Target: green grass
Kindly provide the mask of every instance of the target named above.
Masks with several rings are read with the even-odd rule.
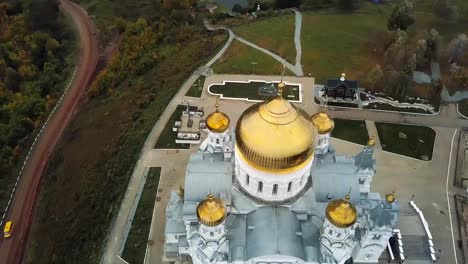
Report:
[[[158,139],[154,148],[165,149],[188,149],[190,148],[190,144],[178,144],[175,142],[176,138],[176,134],[177,133],[172,130],[175,121],[180,120],[182,113],[186,108],[186,105],[178,105],[176,109],[167,123]],[[193,106],[190,107],[193,108]]]
[[[468,117],[468,99],[465,99],[461,101],[458,104],[458,111],[463,115],[466,117]]]
[[[204,85],[206,77],[206,76],[203,76],[203,75],[198,78],[186,94],[186,96],[195,97],[201,97],[203,90]]]
[[[122,255],[122,258],[129,263],[143,263],[151,224],[154,205],[159,183],[161,168],[159,167],[151,167],[148,172],[147,177],[133,220]]]
[[[281,63],[264,53],[248,46],[236,40],[235,40],[221,58],[214,64],[213,69],[216,74],[250,74],[273,75],[279,75],[283,71],[283,67]],[[290,71],[286,71],[286,75],[293,75]]]
[[[245,39],[259,46],[275,53],[293,64],[295,63],[296,51],[294,41],[295,23],[295,19],[294,15],[286,15],[284,16],[280,16],[258,21],[258,22],[246,24],[233,28],[234,32]]]
[[[344,140],[363,145],[367,144],[368,139],[369,139],[367,130],[365,122],[360,120],[335,119],[334,118],[335,127],[330,136],[340,139]]]
[[[263,100],[266,98],[258,95],[258,88],[266,83],[260,82],[241,83],[229,82],[224,85],[213,85],[208,89],[212,93],[222,94],[226,97],[245,98],[252,100]],[[298,86],[286,85],[286,89],[283,93],[283,98],[290,100],[299,100],[299,90]],[[294,95],[294,97],[287,97],[290,95]]]
[[[434,130],[428,127],[404,125],[399,124],[381,123],[375,123],[383,150],[406,156],[422,160],[431,160],[432,158],[434,144],[436,133]]]
[[[303,69],[305,74],[309,73],[316,78],[316,83],[322,83],[327,79],[339,77],[342,72],[346,72],[350,79],[359,79],[366,75],[368,70],[376,64],[373,58],[372,50],[369,46],[370,41],[375,38],[376,34],[383,30],[386,30],[386,17],[382,15],[352,14],[326,14],[304,13],[303,18],[302,41],[302,59]]]

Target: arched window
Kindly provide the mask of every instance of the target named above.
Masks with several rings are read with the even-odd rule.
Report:
[[[263,183],[264,182],[260,181],[258,183],[258,192],[262,192],[263,190]]]
[[[291,192],[292,186],[292,182],[290,182],[288,183],[287,192]]]
[[[250,177],[247,173],[246,175],[246,185],[249,185],[250,179]]]
[[[220,143],[219,138],[216,138],[216,144],[219,144]]]
[[[273,187],[272,193],[273,195],[277,195],[278,189],[278,184],[274,184]]]

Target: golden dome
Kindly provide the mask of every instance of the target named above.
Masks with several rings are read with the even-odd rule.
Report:
[[[326,214],[327,218],[333,225],[337,227],[344,228],[352,226],[356,222],[357,218],[357,211],[353,204],[352,205],[349,201],[350,198],[349,195],[346,195],[345,199],[331,201],[328,205],[326,209]]]
[[[249,164],[254,167],[265,171],[284,172],[299,169],[312,159],[316,135],[316,130],[309,121],[306,113],[297,109],[289,102],[279,96],[262,103],[258,103],[250,107],[242,114],[237,123],[236,130],[236,147],[240,153],[240,157]]]
[[[395,195],[396,191],[394,190],[393,189],[392,193],[388,194],[385,195],[385,200],[386,198],[387,203],[391,204],[392,203],[395,201]]]
[[[209,130],[216,133],[220,133],[224,132],[228,129],[230,124],[230,120],[228,116],[224,113],[219,111],[219,105],[220,104],[216,103],[216,110],[207,117],[206,121],[206,125]]]
[[[368,141],[367,145],[370,147],[376,146],[375,145],[376,141],[375,143],[375,137],[373,137],[375,136],[371,137]]]
[[[311,121],[313,124],[317,129],[319,134],[327,134],[331,132],[333,130],[334,126],[334,122],[332,118],[326,113],[325,112],[321,112],[312,116]]]
[[[211,194],[209,194],[206,199],[199,203],[197,207],[197,216],[200,223],[206,226],[216,226],[223,222],[226,216],[226,210],[223,203],[220,199],[216,198]]]

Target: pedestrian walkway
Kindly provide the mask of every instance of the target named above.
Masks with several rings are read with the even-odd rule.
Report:
[[[382,149],[381,143],[379,137],[377,129],[374,121],[369,120],[365,120],[366,126],[368,133],[369,138],[374,138],[375,142],[375,144],[374,148],[378,149]]]

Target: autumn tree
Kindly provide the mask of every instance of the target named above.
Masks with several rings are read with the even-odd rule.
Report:
[[[465,53],[465,51],[468,45],[468,37],[464,34],[460,34],[454,38],[449,44],[450,63],[459,63],[459,62],[463,57]]]
[[[409,26],[411,26],[415,21],[414,13],[413,9],[413,5],[410,1],[406,0],[401,0],[398,4],[394,6],[391,14],[388,20],[387,25],[388,29],[391,30],[407,30]]]

